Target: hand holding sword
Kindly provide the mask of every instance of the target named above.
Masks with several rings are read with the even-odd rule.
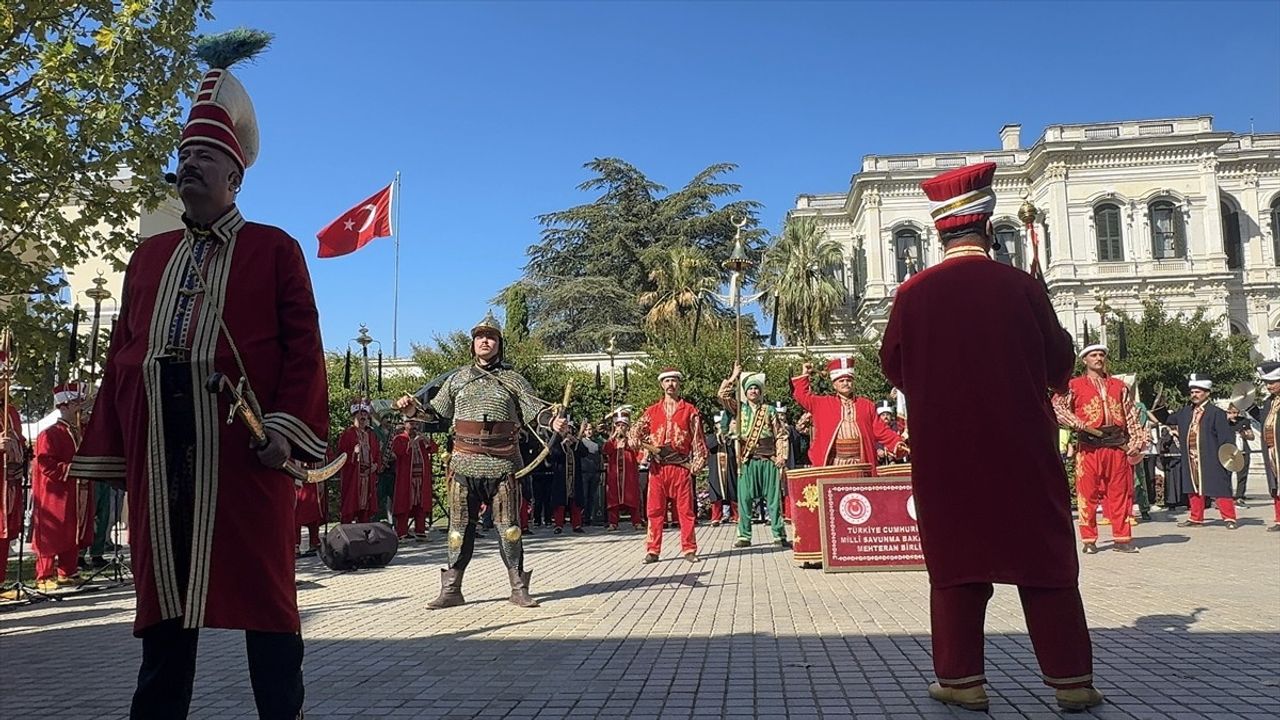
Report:
[[[251,438],[250,446],[258,453],[258,457],[264,466],[274,469],[280,469],[294,479],[296,485],[320,483],[337,473],[345,463],[346,455],[340,455],[330,463],[318,469],[308,469],[289,457],[290,453],[288,441],[280,434],[265,427],[256,407],[251,404],[244,391],[244,379],[238,388],[223,373],[213,372],[206,382],[206,390],[215,395],[226,391],[232,404],[227,420],[228,425],[238,418],[248,430]]]

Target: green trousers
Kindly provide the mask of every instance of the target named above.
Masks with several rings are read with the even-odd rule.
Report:
[[[772,461],[761,459],[752,459],[740,468],[737,487],[739,511],[738,539],[750,542],[752,535],[752,519],[753,506],[757,499],[763,498],[766,504],[771,527],[776,540],[786,540],[785,528],[782,515],[781,480],[780,470]]]
[[[94,540],[90,548],[90,557],[100,557],[105,554],[111,526],[115,518],[112,513],[113,497],[118,491],[103,483],[93,483],[94,490],[95,516]]]

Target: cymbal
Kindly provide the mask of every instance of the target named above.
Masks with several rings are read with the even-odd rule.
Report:
[[[1245,468],[1245,457],[1243,452],[1233,443],[1226,443],[1221,445],[1218,451],[1218,458],[1221,465],[1230,472],[1238,472]]]

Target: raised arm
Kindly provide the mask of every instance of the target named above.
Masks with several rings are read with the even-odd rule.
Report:
[[[812,363],[805,363],[802,368],[802,374],[791,379],[792,395],[796,402],[804,409],[809,412],[813,412],[818,397],[811,392],[811,375],[813,371]]]

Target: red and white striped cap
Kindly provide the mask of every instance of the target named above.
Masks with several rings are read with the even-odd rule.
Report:
[[[60,406],[78,400],[83,400],[86,394],[85,387],[81,382],[73,382],[57,386],[53,390],[53,395],[55,406]]]
[[[850,356],[834,358],[827,363],[827,368],[831,381],[846,375],[853,376],[854,372],[855,359]]]
[[[218,149],[230,155],[242,172],[254,163],[259,153],[259,132],[253,105],[243,86],[226,68],[215,68],[209,70],[203,77],[183,131],[178,150],[191,145],[202,145]]]

